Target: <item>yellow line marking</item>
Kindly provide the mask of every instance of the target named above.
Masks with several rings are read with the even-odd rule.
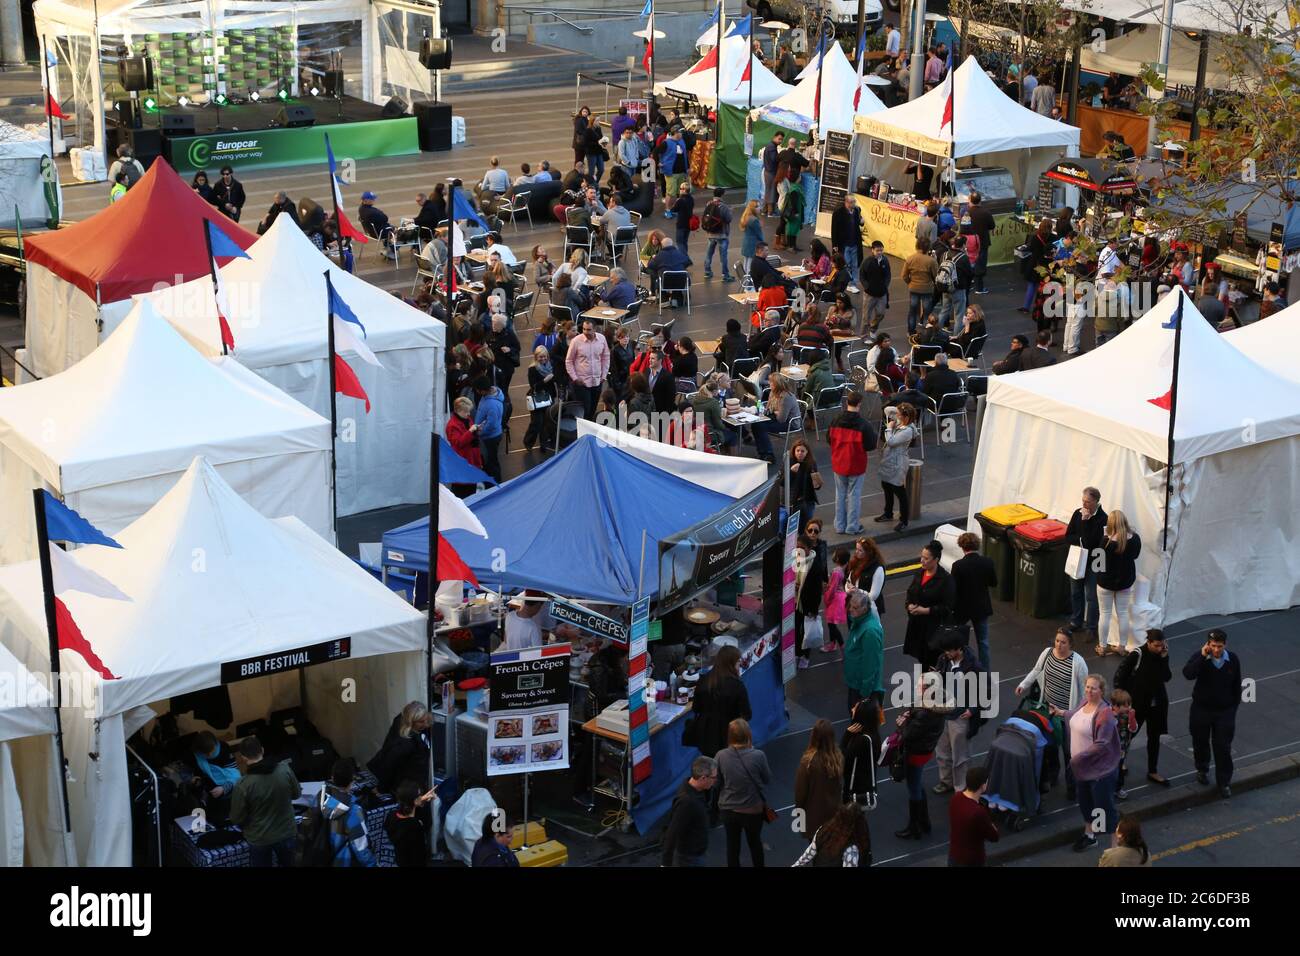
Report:
[[[913,572],[921,567],[920,562],[899,567],[886,571],[887,577],[909,572]]]
[[[1300,812],[1287,816],[1277,817],[1236,830],[1231,830],[1196,840],[1187,843],[1153,855],[1151,859],[1155,862],[1178,854],[1209,847],[1221,842],[1252,832],[1263,826],[1288,823],[1300,819]]]

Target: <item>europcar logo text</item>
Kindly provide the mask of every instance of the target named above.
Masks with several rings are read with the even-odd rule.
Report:
[[[188,151],[188,156],[189,162],[192,167],[200,169],[208,165],[211,157],[211,145],[205,140],[196,140],[191,145]]]

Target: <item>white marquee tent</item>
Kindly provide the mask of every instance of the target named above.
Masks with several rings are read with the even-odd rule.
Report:
[[[1300,386],[1300,370],[1295,361],[1295,357],[1300,354],[1300,303],[1296,303],[1269,317],[1224,334],[1224,340],[1238,349],[1255,362],[1277,375]]]
[[[62,651],[60,665],[87,689],[75,707],[65,698],[63,711],[66,751],[75,782],[70,795],[79,858],[89,865],[130,865],[132,844],[124,742],[157,713],[165,712],[169,698],[227,684],[236,724],[285,707],[304,705],[310,719],[340,752],[362,758],[378,749],[393,717],[407,701],[423,697],[424,617],[295,518],[266,519],[238,495],[201,457],[152,509],[116,536],[122,549],[91,545],[77,550],[76,560],[126,593],[130,602],[66,591],[62,598],[94,652],[116,679],[104,680],[77,652]],[[40,648],[46,640],[41,586],[36,561],[0,568],[0,640],[12,647]],[[221,665],[278,655],[327,643],[331,660],[304,669],[305,699],[300,699],[300,674],[292,670],[230,683]],[[339,687],[345,677],[357,681],[355,702],[342,702]],[[194,549],[202,549],[203,567],[196,571]],[[186,718],[183,732],[206,726]]]
[[[280,217],[250,251],[251,259],[236,259],[221,269],[236,347],[233,353],[238,362],[327,419],[330,405],[326,315],[327,297],[324,273],[328,269],[333,287],[366,327],[366,342],[384,367],[377,368],[348,353],[343,353],[371,400],[370,414],[360,402],[340,399],[339,420],[352,419],[354,440],[337,443],[337,496],[340,515],[428,500],[429,444],[433,409],[444,418],[445,329],[442,323],[339,267],[322,254],[289,217]],[[216,357],[221,351],[212,282],[207,276],[138,297],[147,301],[201,350]]]
[[[4,646],[0,644],[0,866],[47,865],[74,865],[75,849],[63,829],[64,818],[55,739],[55,716],[48,684],[40,679],[48,676],[48,665],[29,668]]]
[[[258,509],[269,516],[296,515],[320,534],[331,534],[329,482],[329,422],[229,358],[205,359],[147,303],[137,303],[125,322],[99,348],[66,371],[39,381],[0,390],[0,561],[26,560],[36,556],[32,488],[45,486],[106,533],[113,534],[148,510],[181,476],[195,455],[202,454]]]
[[[105,110],[122,90],[115,84],[111,56],[120,45],[138,54],[147,35],[183,37],[206,57],[214,47],[206,37],[215,35],[217,55],[224,54],[234,42],[227,31],[291,27],[294,39],[292,59],[279,66],[295,97],[303,68],[320,71],[324,51],[344,52],[345,93],[379,104],[398,92],[409,102],[413,92],[430,93],[430,75],[418,62],[419,41],[425,36],[442,36],[439,4],[425,0],[125,0],[38,0],[34,6],[37,35],[48,39],[57,62],[51,82],[57,99],[74,113],[73,123],[61,123],[68,142],[105,151]],[[235,95],[245,92],[243,83],[223,71],[205,72],[202,92],[189,97],[197,102],[209,102],[219,92]],[[101,70],[95,49],[103,48],[106,61]],[[166,93],[157,91],[162,106],[172,105]]]
[[[674,92],[692,95],[705,107],[714,107],[720,95],[724,104],[736,107],[747,107],[751,102],[756,106],[767,104],[791,92],[792,87],[782,82],[758,59],[750,57],[750,42],[747,36],[725,36],[721,45],[721,75],[719,92],[718,50],[712,50],[690,68],[672,80],[655,84],[655,96],[671,96]]]
[[[1150,598],[1167,624],[1196,616],[1288,607],[1300,603],[1300,389],[1257,364],[1211,328],[1183,292],[1169,294],[1121,335],[1071,362],[991,379],[970,494],[969,528],[978,530],[973,516],[988,507],[1023,502],[1065,521],[1077,506],[1080,489],[1090,485],[1101,489],[1103,508],[1122,510],[1143,542],[1137,570],[1151,582]],[[1170,392],[1174,338],[1173,317],[1180,297],[1184,300],[1168,552],[1162,552],[1169,411],[1151,402]],[[1236,383],[1229,399],[1215,383]]]
[[[953,71],[953,122],[943,123],[949,87],[946,81],[915,100],[854,119],[855,155],[853,175],[876,175],[892,182],[901,182],[906,160],[896,158],[871,156],[866,142],[875,139],[946,159],[976,158],[980,165],[1007,167],[1022,195],[1037,183],[1038,175],[1064,156],[1077,156],[1081,130],[1043,116],[1014,102],[997,87],[972,56]]]
[[[816,70],[816,57],[812,61],[813,69],[796,84],[791,92],[754,111],[755,118],[806,134],[813,124],[817,104],[818,74],[821,73],[820,126],[822,130],[852,132],[855,115],[867,115],[886,109],[867,83],[863,82],[857,109],[853,105],[854,92],[858,84],[857,72],[837,42],[828,46],[821,71]]]
[[[1081,66],[1083,70],[1098,73],[1114,72],[1129,76],[1139,76],[1147,64],[1158,64],[1161,27],[1152,25],[1139,27],[1119,37],[1108,39],[1097,50],[1092,43],[1081,47]],[[1189,38],[1184,32],[1175,30],[1171,34],[1167,82],[1172,85],[1195,86],[1200,45],[1198,40]],[[1219,37],[1212,34],[1205,80],[1206,88],[1222,90],[1233,89],[1233,78],[1221,65],[1230,52]]]
[[[15,210],[26,227],[44,223],[49,217],[42,171],[42,158],[50,156],[50,143],[48,137],[42,137],[0,119],[0,228],[15,228]],[[62,210],[62,191],[57,179],[58,173],[56,166],[53,171],[59,206]]]

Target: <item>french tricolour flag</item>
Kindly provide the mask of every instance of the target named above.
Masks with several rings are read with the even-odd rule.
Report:
[[[947,77],[946,75],[947,91],[944,109],[940,125],[940,132],[946,125],[955,136],[955,130],[953,126],[954,108],[954,76],[951,49],[946,60]]]
[[[331,319],[334,325],[335,351],[332,357],[335,369],[335,390],[339,393],[365,401],[366,412],[370,413],[371,405],[369,399],[353,369],[342,357],[340,351],[350,349],[364,361],[377,367],[383,367],[364,341],[365,331],[364,327],[353,311],[331,285],[330,290],[330,305]],[[361,337],[355,334],[354,329],[361,330]]]
[[[82,566],[74,557],[52,543],[48,543],[52,574],[58,647],[79,654],[93,670],[106,680],[117,679],[95,652],[59,595],[72,590],[108,599],[130,601],[129,597],[104,577]],[[100,531],[72,509],[46,491],[43,496],[49,540],[83,544],[97,544],[120,548],[120,544]]]
[[[363,243],[368,241],[366,236],[352,224],[345,214],[344,205],[337,173],[337,164],[330,145],[329,134],[324,135],[334,202],[339,223],[339,233],[341,237],[346,236]]]
[[[859,44],[857,54],[857,84],[855,89],[853,105],[856,112],[860,104],[864,75],[866,44],[866,34],[865,30]]]
[[[214,292],[218,315],[222,343],[227,349],[234,350],[235,343],[229,322],[230,312],[224,284],[215,259],[223,257],[252,259],[251,257],[210,220],[205,219],[204,222],[211,254],[210,263],[210,270],[214,283]]]

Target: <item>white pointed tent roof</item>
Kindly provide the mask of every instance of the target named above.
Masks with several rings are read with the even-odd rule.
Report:
[[[209,359],[201,355],[146,302],[138,302],[121,325],[100,347],[62,373],[0,392],[0,440],[62,494],[148,477],[183,472],[199,449],[219,464],[330,448],[330,423],[228,357]]]
[[[352,658],[424,649],[424,616],[293,517],[266,519],[238,495],[203,458],[195,458],[183,477],[153,508],[115,536],[122,549],[90,545],[76,550],[77,562],[110,581],[133,600],[111,600],[70,591],[60,595],[93,650],[117,680],[100,680],[77,653],[62,652],[62,666],[97,685],[96,718],[221,684],[221,664],[334,641],[346,641]],[[33,561],[0,567],[0,614],[38,646],[44,639],[44,617],[38,564]]]
[[[752,86],[752,103],[756,106],[767,104],[790,92],[793,88],[782,82],[756,57],[752,59],[751,79],[742,79],[751,62],[749,37],[745,36],[724,37],[721,47],[721,99],[724,104],[744,107],[751,102],[751,82]],[[718,71],[711,59],[715,52],[711,52],[675,79],[655,85],[656,96],[669,96],[671,91],[688,93],[696,97],[703,106],[713,107],[718,99]]]
[[[1296,356],[1300,354],[1300,303],[1296,303],[1275,314],[1224,334],[1224,340],[1266,369],[1284,379],[1300,385],[1300,367],[1296,363]]]
[[[1080,66],[1087,71],[1102,73],[1115,72],[1131,76],[1140,75],[1146,63],[1158,63],[1161,28],[1156,24],[1133,30],[1119,37],[1107,39],[1102,49],[1094,50],[1092,44],[1085,44],[1081,49]],[[1195,86],[1199,56],[1199,40],[1190,39],[1183,31],[1174,30],[1171,34],[1167,83]],[[1205,79],[1206,86],[1212,89],[1230,89],[1234,87],[1233,76],[1221,67],[1224,57],[1231,53],[1218,36],[1212,35]]]
[[[376,286],[338,267],[318,250],[289,216],[281,216],[250,251],[250,259],[234,259],[221,270],[235,343],[235,357],[249,369],[325,358],[327,347],[327,295],[324,274],[328,268],[333,287],[366,327],[366,342],[374,352],[403,348],[441,347],[445,342],[445,325]],[[209,355],[221,354],[221,342],[211,279],[205,275],[192,281],[136,297],[146,300],[190,341]]]
[[[1080,135],[1079,129],[1041,115],[1014,102],[997,87],[972,56],[955,69],[953,93],[954,107],[954,124],[941,126],[948,93],[947,82],[916,99],[869,115],[855,117],[855,132],[898,143],[942,156],[956,158],[1019,149],[1078,146]]]
[[[1064,363],[989,379],[988,403],[1020,410],[1133,450],[1164,464],[1167,460],[1169,412],[1151,402],[1171,391],[1174,338],[1172,320],[1180,295],[1184,302],[1175,433],[1175,456],[1178,464],[1241,447],[1245,408],[1254,420],[1255,441],[1262,442],[1300,434],[1300,389],[1262,367],[1223,339],[1206,321],[1186,294],[1176,289],[1119,336],[1099,348]],[[1225,401],[1216,383],[1228,381],[1238,384],[1232,401]]]
[[[695,46],[697,50],[701,48],[716,46],[718,31],[716,23],[704,30],[697,40]],[[724,39],[732,27],[731,22],[724,17],[723,22],[722,31]]]
[[[28,668],[4,646],[0,644],[0,681],[5,682],[5,692],[0,695],[0,742],[45,734],[55,734],[55,717],[52,705],[52,696],[43,681],[36,679]],[[43,675],[48,678],[48,664]],[[34,653],[27,656],[34,658]]]
[[[852,131],[854,115],[866,115],[884,110],[885,106],[864,81],[857,111],[853,107],[854,91],[858,84],[857,71],[838,44],[831,44],[824,57],[821,97],[821,130]],[[813,123],[817,96],[818,72],[814,58],[812,72],[802,78],[789,93],[754,112],[758,117],[772,123],[807,133]]]

